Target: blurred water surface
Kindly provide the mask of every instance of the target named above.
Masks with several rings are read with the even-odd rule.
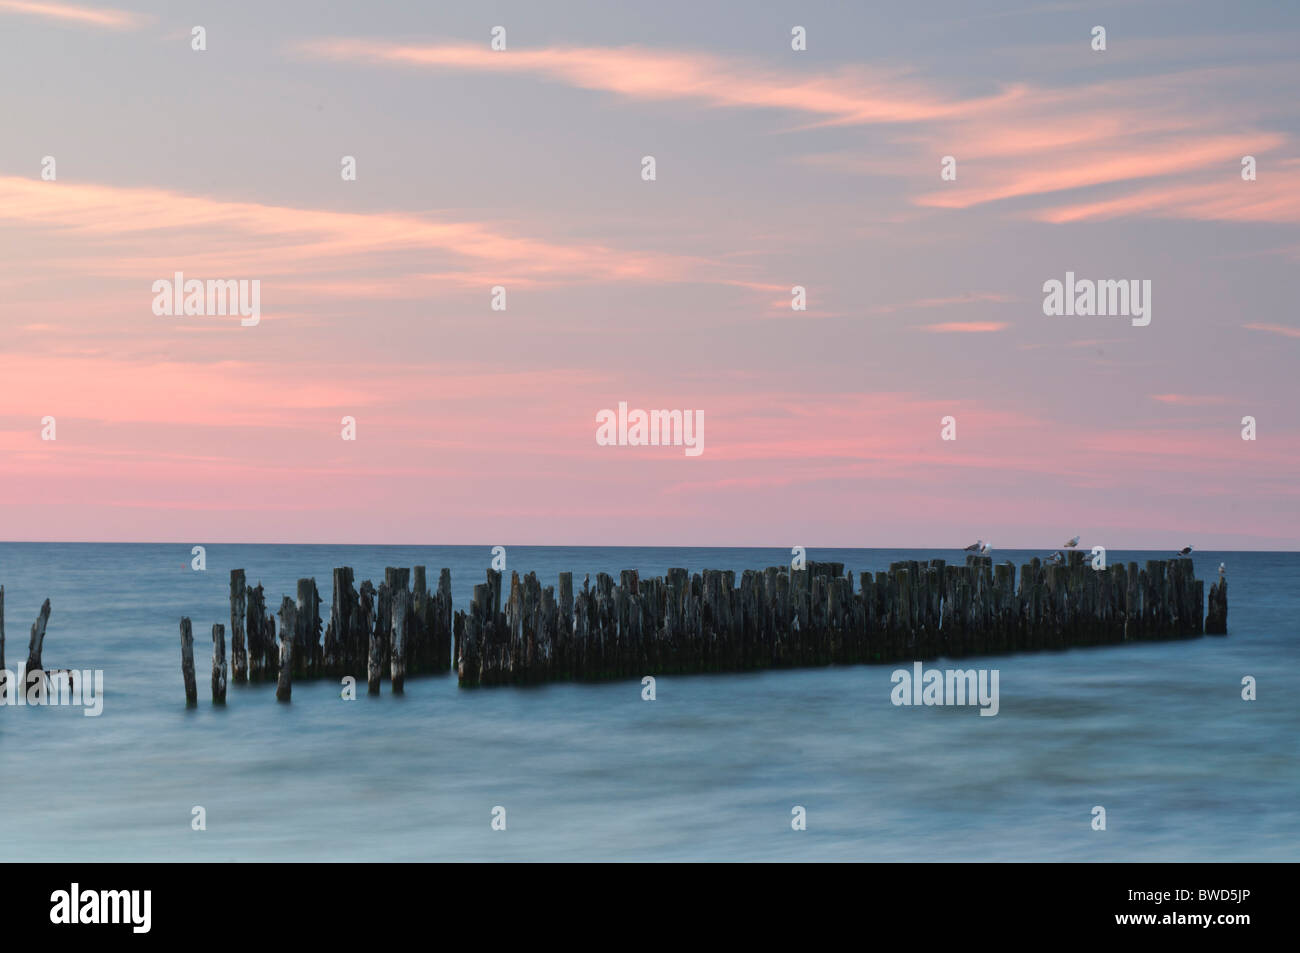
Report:
[[[1228,636],[963,660],[956,665],[1000,670],[1000,714],[981,718],[974,707],[894,707],[889,701],[892,665],[659,678],[655,702],[642,701],[638,681],[458,691],[453,676],[410,679],[405,695],[341,701],[337,682],[295,683],[291,705],[278,705],[271,685],[231,685],[227,707],[212,707],[207,685],[210,624],[229,621],[228,570],[242,566],[275,607],[300,576],[315,576],[328,610],[333,566],[352,565],[360,579],[380,579],[387,565],[451,568],[455,605],[462,609],[490,561],[490,547],[209,545],[206,572],[191,572],[189,547],[169,544],[0,544],[0,582],[6,589],[7,661],[11,670],[25,660],[28,630],[44,597],[52,600],[45,665],[105,670],[103,716],[87,719],[78,708],[0,708],[0,859],[13,860],[691,860],[1300,860],[1300,709],[1295,700],[1300,553],[1198,553],[1194,561],[1207,584],[1222,559],[1231,580]],[[785,549],[508,548],[509,567],[555,585],[559,572],[659,575],[672,566],[740,570],[788,563]],[[815,549],[808,557],[875,572],[900,559],[962,558],[949,551]],[[193,618],[201,704],[184,707],[177,621]],[[1107,808],[1108,830],[1090,829],[1093,805]],[[1245,674],[1258,680],[1258,701],[1240,699]],[[194,805],[207,809],[207,831],[190,830]],[[795,804],[807,808],[807,831],[790,829]],[[507,831],[490,830],[491,810],[507,808]],[[1111,551],[1110,561],[1168,556]],[[1034,553],[998,552],[1019,565]]]

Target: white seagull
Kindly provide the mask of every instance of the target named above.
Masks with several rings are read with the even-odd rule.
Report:
[[[986,554],[991,550],[991,543],[987,542],[983,543],[979,552],[982,556]]]
[[[1063,545],[1067,548],[1074,548],[1078,545],[1080,538],[1077,534]]]
[[[1221,562],[1219,565],[1218,570],[1219,575],[1222,576],[1226,574],[1226,568],[1225,564]]]

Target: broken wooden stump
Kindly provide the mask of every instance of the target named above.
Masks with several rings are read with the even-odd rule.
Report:
[[[281,633],[278,665],[279,673],[277,683],[276,697],[278,701],[287,702],[291,700],[292,682],[294,671],[297,639],[301,636],[298,620],[298,602],[287,596],[283,598],[279,614],[281,622],[280,629]]]
[[[250,681],[276,679],[279,669],[279,654],[275,642],[275,626],[273,617],[267,612],[263,587],[260,583],[255,587],[246,588],[245,592]]]
[[[297,596],[293,618],[296,624],[287,629],[282,629],[282,641],[286,632],[291,633],[293,643],[294,675],[298,677],[315,677],[321,669],[322,652],[320,641],[322,624],[319,613],[321,601],[313,578],[304,578],[297,581]]]
[[[380,618],[378,605],[381,593],[376,591],[376,621],[368,636],[368,655],[367,674],[368,694],[377,695],[380,691],[380,683],[383,675],[384,647],[387,642],[387,635],[378,619]],[[386,592],[382,596],[386,603]],[[379,589],[384,590],[383,584]],[[383,614],[387,615],[386,609]]]
[[[231,652],[231,661],[233,678],[236,683],[247,682],[249,675],[248,655],[245,648],[246,581],[244,569],[233,569],[230,573]]]
[[[407,641],[411,621],[408,617],[411,607],[411,595],[403,584],[393,590],[393,628],[389,650],[389,655],[394,694],[402,694],[406,688]]]
[[[227,680],[227,663],[225,651],[225,630],[223,624],[217,623],[212,626],[212,636],[213,648],[211,681],[213,704],[224,704],[226,700]]]
[[[1211,585],[1205,623],[1205,634],[1227,635],[1227,578],[1221,575],[1219,581]]]
[[[43,642],[51,609],[48,597],[44,602],[38,616],[31,629],[27,662],[25,668],[28,673],[43,670],[42,660]]]
[[[187,706],[197,705],[198,696],[194,665],[193,650],[193,638],[191,620],[187,617],[183,617],[180,621],[180,632],[182,655],[182,670],[184,682]]]

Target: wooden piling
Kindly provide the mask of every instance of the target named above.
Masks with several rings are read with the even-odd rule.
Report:
[[[230,573],[231,646],[231,660],[233,672],[233,678],[236,683],[247,682],[249,665],[245,645],[246,580],[244,569],[232,569]]]
[[[0,689],[4,689],[7,678],[7,669],[5,663],[5,636],[4,613],[4,587],[0,584]]]
[[[323,654],[323,674],[333,677],[359,674],[355,669],[361,656],[355,653],[356,640],[353,635],[353,627],[358,624],[358,594],[353,585],[353,570],[348,567],[336,567],[333,571],[333,589],[329,623],[325,631]]]
[[[297,580],[297,596],[294,615],[295,626],[289,631],[293,632],[295,675],[313,677],[319,673],[321,667],[322,651],[320,643],[322,624],[319,613],[321,601],[313,578],[305,578]]]
[[[386,609],[382,616],[377,615],[374,623],[368,634],[367,676],[368,694],[373,695],[379,694],[384,656],[384,646],[387,641],[387,635],[379,619],[387,616]],[[376,594],[377,602],[386,602],[386,587],[381,584],[380,592]],[[368,580],[363,587],[363,591],[375,592]]]
[[[279,613],[280,621],[280,640],[278,666],[279,670],[276,695],[277,701],[286,702],[291,701],[292,681],[296,667],[300,664],[295,658],[299,644],[303,638],[299,615],[298,602],[287,596],[283,598]],[[300,580],[300,593],[302,580]]]
[[[1205,616],[1204,629],[1206,634],[1227,635],[1227,577],[1221,576],[1218,582],[1212,584],[1209,592],[1208,609]]]
[[[391,669],[391,689],[394,694],[404,693],[404,687],[407,659],[407,640],[410,621],[408,615],[411,593],[401,584],[393,591],[390,659]]]
[[[274,617],[267,611],[263,586],[259,583],[256,587],[246,588],[246,619],[248,643],[250,681],[275,680],[279,669],[279,654],[276,643]]]
[[[225,649],[225,630],[223,624],[215,623],[212,629],[213,654],[212,659],[212,674],[211,679],[212,695],[214,704],[225,704],[227,684],[227,663]]]
[[[453,611],[450,569],[442,568],[440,574],[437,594],[433,609],[434,647],[435,671],[444,673],[450,670],[454,660],[452,656],[453,632]]]
[[[191,620],[187,617],[182,617],[180,621],[180,632],[182,655],[182,670],[184,682],[187,706],[197,706],[198,695],[193,656],[193,638]]]

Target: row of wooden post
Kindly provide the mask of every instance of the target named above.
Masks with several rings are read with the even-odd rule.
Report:
[[[279,609],[279,643],[275,620],[267,609],[263,586],[248,587],[244,569],[230,571],[230,662],[227,670],[224,624],[213,625],[213,701],[225,701],[228,672],[235,682],[276,681],[278,699],[289,701],[294,679],[351,676],[366,680],[370,694],[379,693],[382,680],[389,679],[393,692],[403,692],[406,675],[445,672],[450,669],[452,620],[451,571],[442,569],[435,593],[428,590],[425,566],[411,569],[388,567],[378,589],[367,579],[356,589],[352,568],[340,567],[333,571],[333,599],[322,643],[321,599],[314,578],[298,579],[296,598],[285,596]],[[191,621],[181,618],[182,664],[188,703],[197,703]]]
[[[231,571],[231,662],[234,682],[277,680],[277,697],[288,701],[294,677],[365,677],[371,694],[387,676],[394,692],[402,692],[407,674],[446,672],[454,661],[461,686],[838,664],[894,662],[1226,633],[1226,579],[1212,585],[1207,616],[1203,582],[1195,579],[1191,559],[1177,558],[1092,568],[1089,553],[1071,552],[1061,564],[1034,559],[1020,567],[971,554],[961,566],[941,560],[893,562],[887,571],[846,576],[843,564],[809,562],[799,571],[782,566],[736,574],[732,571],[670,569],[664,577],[642,579],[636,570],[624,570],[617,581],[604,572],[575,592],[572,573],[561,573],[556,587],[541,585],[535,574],[512,573],[508,592],[503,592],[503,573],[488,568],[485,583],[475,585],[468,610],[452,612],[450,570],[442,569],[436,594],[427,590],[424,568],[388,568],[378,590],[367,580],[356,590],[351,568],[334,569],[332,604],[322,643],[319,593],[313,579],[299,579],[296,599],[285,597],[279,610],[279,641],[260,586],[247,587],[243,570]],[[213,698],[224,700],[227,680],[223,624],[213,628]],[[181,621],[187,700],[196,701],[190,621]]]
[[[558,596],[531,573],[521,579],[514,573],[503,609],[501,574],[488,569],[486,583],[475,586],[468,613],[456,612],[455,631],[459,681],[464,685],[633,677],[649,674],[745,670],[757,668],[883,662],[1068,647],[1134,640],[1196,636],[1203,631],[1203,583],[1195,579],[1190,559],[1154,560],[1093,570],[1088,554],[1073,551],[1061,565],[1032,560],[1017,571],[1009,561],[995,566],[991,557],[968,556],[965,565],[949,565],[943,560],[897,562],[887,572],[861,573],[857,590],[841,563],[809,563],[802,571],[779,567],[741,573],[709,570],[692,575],[674,568],[664,577],[641,579],[636,571],[624,571],[617,582],[604,572],[575,592],[571,573],[560,573]],[[1215,588],[1223,627],[1226,632],[1226,581]]]

